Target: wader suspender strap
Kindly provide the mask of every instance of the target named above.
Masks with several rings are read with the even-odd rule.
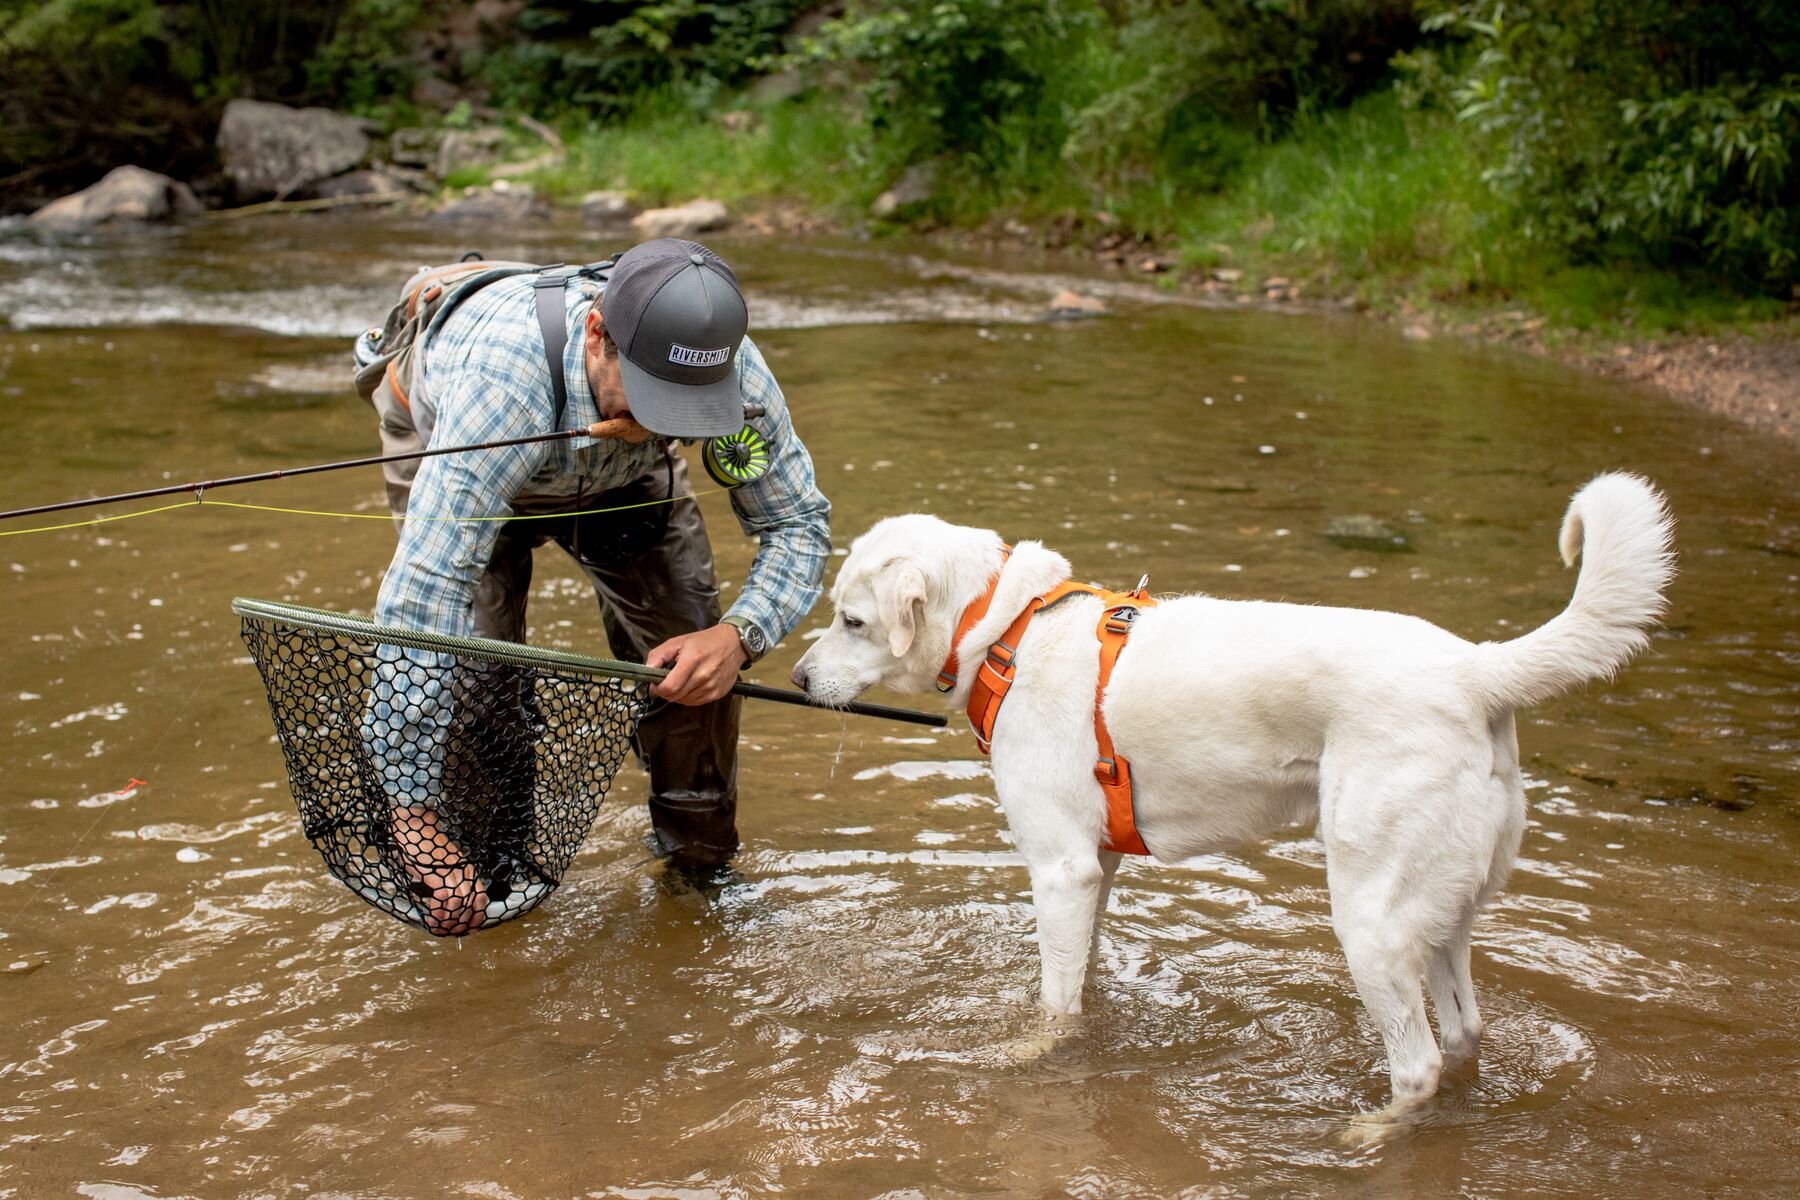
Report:
[[[537,314],[548,367],[555,394],[555,430],[562,429],[567,399],[567,384],[563,358],[567,343],[566,310],[564,302],[564,288],[570,278],[576,276],[600,282],[606,279],[620,255],[616,254],[604,261],[577,269],[565,269],[561,264],[540,268],[534,286]]]
[[[1140,610],[1157,604],[1146,592],[1147,578],[1131,593],[1113,592],[1083,584],[1066,582],[1035,598],[989,648],[972,685],[966,709],[980,750],[988,755],[997,716],[1017,670],[1017,649],[1033,616],[1072,595],[1098,595],[1106,607],[1096,629],[1100,649],[1094,708],[1097,755],[1094,773],[1106,800],[1106,850],[1147,856],[1149,852],[1136,828],[1129,761],[1116,753],[1102,714],[1102,700],[1113,670]],[[954,689],[958,673],[956,646],[989,609],[999,576],[965,612],[938,684],[943,692]]]
[[[567,398],[567,386],[563,358],[567,342],[566,313],[564,302],[564,288],[570,273],[558,268],[546,268],[534,280],[536,307],[547,362],[555,394],[555,417],[553,430],[562,430]]]

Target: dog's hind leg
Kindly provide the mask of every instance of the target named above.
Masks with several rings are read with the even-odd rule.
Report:
[[[1110,872],[1105,869],[1096,848],[1085,852],[1071,851],[1046,862],[1028,860],[1037,922],[1042,972],[1040,1003],[1051,1014],[1070,1015],[1081,1012],[1082,992],[1099,908],[1104,899]]]
[[[1382,900],[1393,891],[1392,879],[1342,870],[1335,863],[1328,865],[1334,925],[1360,996],[1382,1036],[1388,1059],[1393,1102],[1388,1112],[1407,1109],[1431,1097],[1437,1091],[1443,1058],[1431,1035],[1421,984],[1424,947],[1404,914],[1393,912]]]
[[[1476,1056],[1484,1026],[1476,1002],[1470,971],[1470,933],[1475,913],[1472,908],[1449,941],[1429,949],[1426,955],[1426,974],[1437,1018],[1440,1045],[1446,1060],[1467,1060]]]
[[[1413,948],[1392,945],[1388,938],[1378,933],[1371,937],[1355,936],[1342,939],[1358,992],[1381,1032],[1387,1055],[1394,1108],[1402,1108],[1424,1101],[1436,1093],[1442,1068],[1442,1055],[1431,1036],[1420,983],[1420,958]]]

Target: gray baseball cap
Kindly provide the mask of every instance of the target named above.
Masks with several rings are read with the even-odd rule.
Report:
[[[748,327],[747,308],[734,274],[726,263],[702,244],[667,237],[643,243],[624,253],[613,267],[600,302],[606,329],[620,350],[621,374],[627,401],[638,423],[665,437],[700,438],[734,434],[746,423],[735,361]]]

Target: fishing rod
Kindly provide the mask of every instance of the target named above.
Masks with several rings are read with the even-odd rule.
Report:
[[[570,430],[487,442],[390,454],[192,482],[105,496],[73,500],[0,512],[0,520],[191,492],[202,503],[206,491],[231,486],[429,457],[530,444],[582,438],[616,438],[635,444],[655,435],[631,418],[621,417]],[[749,416],[761,414],[747,411]]]
[[[436,448],[233,476],[0,512],[0,519],[34,515],[191,492],[201,502],[206,490],[237,485],[450,454],[580,438],[619,439],[637,445],[655,434],[628,416],[601,421],[577,429],[449,447]],[[744,697],[941,727],[948,723],[944,716],[881,705],[857,703],[834,706],[816,703],[801,693],[741,681],[732,688],[733,693]],[[667,674],[666,670],[639,667],[637,677],[653,682]],[[764,415],[763,406],[746,404],[746,418]],[[403,636],[395,638],[396,631],[386,630],[391,640],[408,645]],[[312,610],[311,617],[336,616]]]

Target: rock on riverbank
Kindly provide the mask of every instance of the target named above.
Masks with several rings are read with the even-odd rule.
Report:
[[[370,141],[359,121],[323,108],[296,109],[283,105],[239,98],[227,104],[216,140],[224,168],[240,199],[283,198],[358,166],[370,150]]]
[[[111,171],[93,186],[45,205],[30,216],[29,221],[39,227],[61,231],[83,231],[105,225],[171,221],[198,214],[202,206],[187,185],[169,177],[134,166],[121,166]]]

